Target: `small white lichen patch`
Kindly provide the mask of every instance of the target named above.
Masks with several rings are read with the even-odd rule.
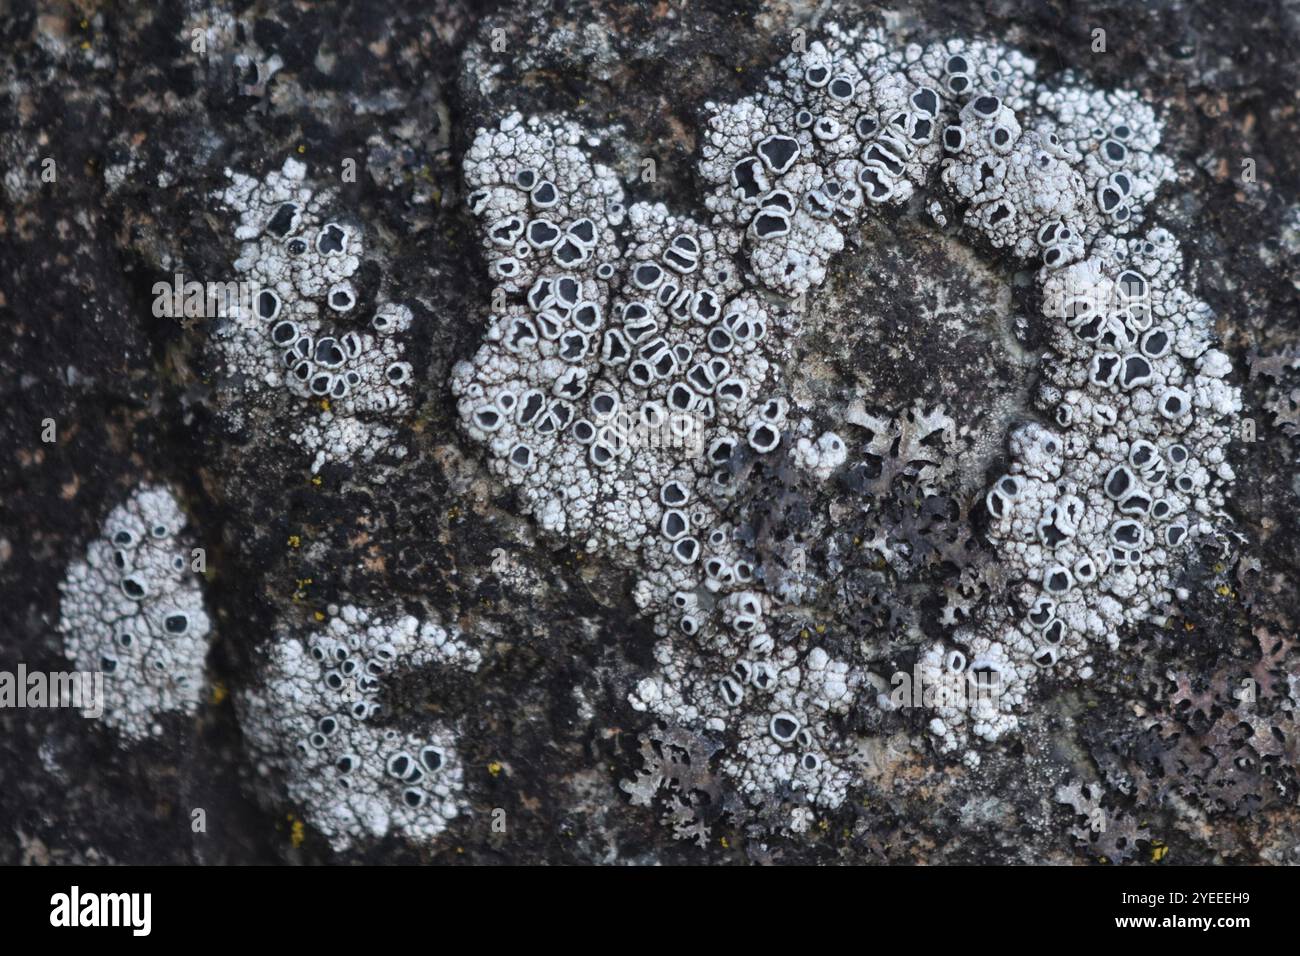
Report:
[[[89,543],[84,559],[72,562],[61,585],[60,627],[66,655],[79,671],[103,673],[104,722],[131,739],[142,739],[162,733],[161,717],[167,713],[194,714],[204,682],[204,663],[209,645],[210,624],[197,575],[191,570],[192,548],[181,532],[187,520],[172,492],[164,486],[143,485],[107,516],[101,535]]]
[[[259,771],[283,779],[290,799],[302,807],[304,818],[340,851],[362,838],[379,838],[394,831],[415,844],[435,838],[460,812],[464,779],[453,726],[439,720],[394,718],[384,712],[381,699],[386,683],[412,671],[437,665],[475,671],[480,663],[479,652],[432,620],[422,621],[411,615],[386,615],[351,606],[330,609],[329,624],[303,638],[290,634],[280,635],[268,650],[264,683],[240,696],[241,727],[259,758]]]
[[[290,423],[290,437],[313,456],[313,472],[328,462],[355,459],[367,462],[394,443],[396,432],[391,423],[409,411],[412,371],[399,337],[413,322],[408,306],[382,302],[366,324],[357,321],[358,292],[351,281],[361,264],[363,230],[355,223],[330,216],[337,199],[332,189],[319,190],[307,183],[305,165],[292,159],[262,179],[227,170],[230,184],[216,196],[239,217],[234,236],[244,243],[233,269],[252,290],[217,320],[214,333],[224,364],[224,377],[235,391],[256,402],[262,390],[284,388],[304,401]],[[244,411],[231,405],[224,412],[242,423]]]
[[[808,438],[800,438],[794,446],[793,451],[796,462],[805,470],[822,480],[826,480],[831,474],[842,466],[847,459],[847,447],[842,439],[833,432],[824,432],[815,442]]]

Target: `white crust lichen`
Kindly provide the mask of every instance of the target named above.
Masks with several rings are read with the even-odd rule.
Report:
[[[351,606],[332,608],[329,622],[304,638],[288,633],[279,635],[266,652],[265,677],[261,685],[240,696],[241,727],[257,755],[259,772],[282,780],[290,799],[302,808],[304,819],[341,851],[360,839],[378,839],[394,831],[415,844],[434,838],[461,812],[464,772],[455,747],[456,729],[444,721],[384,713],[384,686],[412,671],[436,666],[475,671],[481,658],[478,651],[437,623],[407,614],[386,615]]]
[[[588,158],[598,142],[568,120],[510,115],[494,130],[480,130],[466,158],[465,175],[502,300],[478,354],[455,368],[451,382],[465,430],[487,448],[493,472],[519,489],[522,506],[548,528],[637,567],[636,601],[656,619],[658,668],[629,694],[633,708],[731,740],[720,765],[747,795],[792,788],[825,807],[839,805],[851,780],[842,757],[853,749],[828,720],[854,707],[867,674],[768,623],[779,603],[733,536],[733,462],[787,445],[794,463],[823,480],[847,459],[842,439],[795,415],[781,381],[800,322],[772,296],[797,296],[820,285],[833,258],[872,210],[904,203],[919,190],[942,189],[960,210],[968,236],[1038,270],[1049,341],[1037,403],[1044,416],[1011,431],[1007,472],[988,489],[989,539],[1015,583],[967,626],[920,652],[921,674],[942,687],[979,681],[983,694],[942,696],[929,730],[940,751],[965,749],[970,735],[992,740],[1014,728],[1043,670],[1088,678],[1098,648],[1117,645],[1119,628],[1158,616],[1191,540],[1213,529],[1232,478],[1225,447],[1241,403],[1226,356],[1214,348],[1209,309],[1186,290],[1177,242],[1166,230],[1135,231],[1158,188],[1174,177],[1155,111],[1129,91],[1094,91],[1075,75],[1041,83],[1032,60],[995,42],[959,40],[895,46],[883,31],[829,27],[825,39],[785,58],[759,92],[730,105],[711,104],[700,160],[709,224],[654,204],[625,204],[614,173]],[[609,423],[618,414],[637,427],[658,427],[679,411],[699,424],[697,451],[633,441]],[[589,239],[580,257],[556,253],[580,226]]]
[[[161,718],[167,713],[195,714],[204,682],[204,663],[209,645],[210,626],[198,577],[192,570],[192,548],[182,532],[187,520],[171,490],[162,485],[143,485],[107,515],[101,535],[88,544],[85,557],[70,564],[61,587],[60,630],[66,655],[80,673],[103,673],[103,721],[132,741],[161,734]]]
[[[312,187],[304,164],[291,158],[263,179],[227,170],[230,183],[216,197],[239,217],[234,233],[243,246],[233,267],[245,286],[217,319],[214,335],[222,360],[224,385],[242,399],[256,401],[262,390],[283,388],[302,401],[301,415],[295,413],[289,423],[290,439],[312,455],[313,472],[327,463],[356,459],[367,463],[384,449],[400,457],[405,450],[396,444],[395,421],[409,411],[412,371],[399,337],[412,325],[412,311],[404,305],[381,302],[364,325],[352,314],[360,303],[353,279],[361,265],[363,231],[357,223],[330,216],[338,200],[332,190]],[[227,401],[222,410],[235,424],[246,424],[247,412],[239,401]]]

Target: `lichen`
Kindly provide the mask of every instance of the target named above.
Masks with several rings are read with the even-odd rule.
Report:
[[[400,338],[414,321],[409,306],[379,302],[365,327],[356,323],[360,295],[353,280],[361,266],[363,230],[360,224],[332,216],[338,201],[332,190],[316,188],[308,182],[306,164],[291,158],[263,179],[227,170],[230,183],[216,197],[238,217],[233,236],[243,244],[233,268],[247,288],[233,301],[225,302],[214,329],[224,395],[223,414],[234,429],[280,426],[290,440],[311,455],[311,471],[318,472],[326,463],[353,460],[370,463],[383,450],[400,459],[406,449],[397,443],[397,423],[411,410],[410,383],[413,373]],[[286,412],[263,392],[282,388],[299,400]],[[266,408],[266,414],[254,418],[249,408]]]
[[[84,558],[71,563],[60,587],[62,594],[59,624],[65,654],[80,672],[104,674],[103,721],[132,742],[163,734],[163,720],[168,714],[191,715],[197,711],[204,684],[204,667],[212,626],[205,609],[200,577],[194,572],[195,552],[184,530],[188,520],[172,490],[163,485],[143,484],[106,516],[101,535],[88,544]]]
[[[883,496],[903,473],[927,496],[950,470],[957,424],[921,410],[893,419],[866,414],[819,429],[831,410],[794,405],[785,381],[802,316],[780,302],[815,290],[868,215],[939,188],[964,211],[962,225],[972,243],[1037,268],[1047,352],[1035,401],[1049,423],[1024,421],[1008,434],[1008,468],[987,491],[988,543],[1003,573],[982,572],[955,538],[931,546],[956,557],[944,624],[961,626],[918,651],[919,674],[942,689],[927,727],[937,749],[980,763],[971,735],[991,741],[1015,729],[1043,670],[1085,680],[1124,627],[1160,616],[1183,557],[1198,537],[1213,533],[1233,474],[1224,452],[1241,403],[1226,355],[1214,348],[1209,309],[1186,290],[1178,242],[1164,229],[1134,233],[1158,187],[1173,178],[1155,111],[1130,91],[1096,91],[1075,75],[1041,82],[1029,57],[993,42],[954,40],[898,48],[882,30],[828,26],[824,38],[782,60],[759,92],[732,104],[711,104],[699,165],[712,222],[625,198],[611,170],[590,158],[602,140],[564,118],[508,115],[496,130],[481,129],[465,159],[465,175],[499,298],[479,352],[451,376],[463,425],[541,526],[636,569],[635,599],[657,624],[656,672],[637,680],[629,702],[671,726],[721,736],[728,742],[716,762],[747,796],[795,793],[813,804],[837,807],[854,779],[841,757],[853,749],[837,719],[880,698],[863,659],[838,659],[814,641],[788,612],[806,590],[787,570],[762,563],[736,532],[740,478],[761,457],[779,455],[820,482],[855,464],[840,432],[868,427],[878,471],[854,479],[861,490]],[[671,425],[677,413],[700,432],[697,449],[650,447],[606,423],[621,413],[639,428]],[[888,531],[872,547],[889,557]],[[971,680],[986,691],[967,704]]]
[[[360,839],[377,839],[393,831],[418,844],[434,838],[461,812],[464,769],[457,753],[455,725],[399,711],[400,695],[394,685],[403,675],[429,672],[432,667],[476,671],[481,658],[478,650],[433,620],[348,606],[331,608],[328,623],[299,635],[286,627],[264,652],[261,683],[241,695],[241,725],[257,756],[260,773],[282,781],[289,798],[302,808],[304,819],[341,851]]]

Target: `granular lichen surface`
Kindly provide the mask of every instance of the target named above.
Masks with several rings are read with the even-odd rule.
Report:
[[[1209,5],[1081,5],[1066,16],[1039,3],[729,4],[598,3],[344,7],[16,9],[3,35],[0,309],[9,317],[0,430],[0,667],[102,672],[105,708],[97,719],[62,706],[0,711],[0,862],[1299,863],[1300,613],[1300,168],[1295,157],[1296,11],[1264,2],[1227,21]]]

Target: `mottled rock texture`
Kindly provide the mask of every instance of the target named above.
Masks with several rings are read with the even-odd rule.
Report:
[[[0,28],[0,456],[0,670],[68,668],[58,626],[61,581],[114,508],[144,481],[173,488],[206,555],[206,599],[213,640],[198,712],[163,717],[166,732],[138,745],[68,710],[0,709],[0,862],[1057,862],[1300,863],[1300,600],[1300,117],[1300,13],[1288,2],[1046,3],[1036,0],[835,4],[837,22],[882,25],[904,40],[989,37],[1035,58],[1040,78],[1069,68],[1093,86],[1135,89],[1160,112],[1175,173],[1144,213],[1180,239],[1192,289],[1212,306],[1256,440],[1232,442],[1231,528],[1187,564],[1164,622],[1127,629],[1087,682],[1044,680],[1017,736],[982,747],[978,769],[934,752],[924,712],[857,706],[839,720],[860,739],[848,800],[792,829],[789,805],[743,805],[716,772],[727,743],[658,726],[626,698],[652,667],[653,628],[634,605],[630,572],[539,531],[460,428],[449,381],[453,364],[474,355],[493,295],[460,166],[476,131],[511,111],[563,114],[605,132],[596,158],[616,172],[630,198],[704,217],[698,161],[709,101],[730,103],[759,89],[800,28],[815,40],[823,3],[419,3],[379,5],[13,3]],[[944,194],[933,185],[853,232],[806,303],[810,321],[786,376],[794,401],[823,410],[850,447],[850,465],[818,485],[780,459],[753,461],[739,513],[769,588],[798,594],[809,635],[889,681],[1000,584],[984,540],[983,492],[1005,465],[1008,424],[1028,417],[1041,340],[1031,275],[928,210]],[[236,217],[215,200],[233,171],[260,178],[297,160],[364,234],[365,256],[351,277],[362,322],[388,301],[412,310],[401,356],[414,370],[394,437],[372,462],[331,461],[319,467],[288,435],[319,408],[282,388],[236,417],[227,413],[216,317],[155,316],[155,282],[237,280]],[[416,673],[386,689],[394,718],[455,725],[461,811],[436,838],[414,845],[394,834],[335,853],[273,776],[259,775],[234,702],[263,680],[266,649],[285,629],[304,635],[347,604],[439,621],[471,639],[482,658],[476,672]],[[927,413],[940,406],[966,430],[961,457],[949,456]],[[677,782],[675,792],[637,786],[647,772]]]

